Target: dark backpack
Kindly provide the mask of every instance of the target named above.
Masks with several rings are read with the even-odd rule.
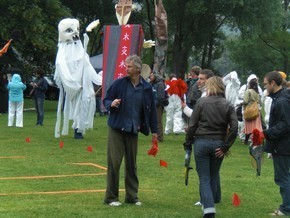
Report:
[[[169,102],[168,98],[169,100],[169,96],[168,93],[165,89],[164,91],[164,95],[163,102],[163,106],[168,106]]]

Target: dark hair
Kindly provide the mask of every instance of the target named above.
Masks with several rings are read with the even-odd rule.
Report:
[[[38,68],[34,70],[34,74],[37,74],[41,76],[39,77],[43,77],[44,75],[45,74],[43,69],[39,68]]]
[[[268,73],[263,77],[267,79],[270,84],[272,81],[276,81],[275,82],[278,86],[282,85],[283,79],[281,75],[278,71],[272,71]]]
[[[172,78],[176,78],[176,74],[172,73],[169,75],[169,79],[171,80]]]
[[[257,80],[256,79],[252,79],[251,81],[250,79],[249,85],[249,89],[251,89],[255,90],[256,93],[259,93],[258,88]]]
[[[198,76],[201,70],[202,70],[201,67],[197,66],[193,66],[190,71],[191,75],[195,74],[196,75]]]
[[[212,70],[206,69],[204,69],[200,71],[199,74],[201,74],[206,75],[204,76],[208,79],[213,76],[214,76],[214,72]]]

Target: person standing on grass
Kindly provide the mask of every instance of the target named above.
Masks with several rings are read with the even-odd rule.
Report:
[[[290,167],[290,117],[289,113],[290,109],[290,89],[284,89],[282,86],[283,79],[281,75],[278,71],[273,71],[266,74],[264,78],[264,87],[267,91],[272,99],[271,110],[270,108],[269,128],[262,131],[266,139],[265,152],[272,153],[273,162],[274,168],[274,180],[276,184],[280,187],[280,194],[282,198],[282,203],[277,210],[269,215],[276,216],[290,216],[290,175],[289,171]]]
[[[26,88],[26,85],[22,83],[22,82],[21,78],[19,74],[13,74],[11,82],[8,83],[7,88],[9,91],[9,95],[8,122],[8,126],[13,126],[14,122],[15,114],[16,116],[16,127],[23,127],[23,104],[24,106],[23,92]]]
[[[236,139],[238,131],[238,122],[234,106],[225,98],[225,88],[222,79],[216,76],[213,76],[206,81],[205,85],[207,92],[207,96],[199,99],[196,104],[189,123],[189,127],[186,136],[186,141],[184,145],[186,149],[191,149],[194,140],[194,153],[196,168],[199,179],[199,190],[201,198],[201,203],[203,206],[203,217],[215,217],[216,210],[215,209],[215,196],[217,195],[219,183],[219,172],[223,159]]]
[[[162,77],[157,74],[154,74],[152,71],[149,76],[150,82],[151,83],[154,96],[157,114],[158,130],[158,140],[159,142],[163,142],[163,125],[162,120],[163,116],[164,106],[165,90],[166,86]]]
[[[142,61],[137,55],[127,56],[125,63],[126,63],[127,76],[117,79],[109,88],[103,101],[104,105],[109,112],[108,125],[107,165],[108,163],[107,178],[107,186],[104,201],[104,203],[113,206],[119,206],[122,204],[119,200],[119,179],[120,167],[124,156],[125,158],[125,203],[134,204],[141,207],[141,203],[138,198],[138,193],[139,183],[137,173],[137,165],[136,165],[138,145],[138,133],[140,132],[147,136],[151,130],[152,136],[152,140],[157,140],[157,118],[154,97],[151,85],[143,79],[140,75],[142,67]]]
[[[7,76],[4,72],[0,77],[0,114],[5,113],[7,113],[8,109],[8,96],[7,85],[8,83]]]
[[[31,85],[33,88],[32,92],[35,103],[35,107],[37,115],[37,121],[36,125],[38,125],[43,126],[44,112],[44,106],[45,92],[47,91],[48,85],[48,84],[45,78],[44,77],[44,72],[43,70],[39,68],[34,71],[34,75],[36,75],[36,79],[35,81],[31,83]]]
[[[248,89],[246,90],[244,94],[244,98],[243,102],[244,108],[250,105],[255,102],[257,102],[259,105],[259,109],[261,104],[261,99],[259,94],[257,81],[255,80],[251,80],[249,83]],[[262,123],[260,114],[260,110],[259,112],[259,116],[255,119],[250,121],[244,119],[244,129],[245,137],[244,144],[246,144],[247,146],[250,137],[252,133],[253,129],[257,129],[260,131],[262,131]]]

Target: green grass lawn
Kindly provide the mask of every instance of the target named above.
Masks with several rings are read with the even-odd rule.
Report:
[[[0,116],[1,133],[0,140],[0,217],[127,217],[202,217],[201,207],[193,204],[199,200],[198,179],[195,169],[190,172],[189,185],[185,187],[184,180],[184,152],[183,147],[184,135],[165,135],[164,142],[159,144],[159,151],[156,157],[146,155],[147,151],[151,146],[151,136],[147,137],[139,134],[138,171],[140,183],[139,197],[143,204],[141,208],[130,204],[115,208],[110,207],[103,204],[104,192],[106,185],[106,168],[107,117],[95,117],[94,129],[87,131],[84,140],[74,140],[72,129],[69,136],[63,136],[58,139],[54,138],[54,127],[56,119],[56,101],[45,101],[45,114],[44,127],[36,126],[36,112],[29,110],[24,112],[24,128],[7,127],[7,114]],[[231,150],[231,155],[224,160],[221,171],[222,202],[216,205],[217,213],[216,217],[228,218],[237,217],[269,217],[268,213],[273,212],[281,202],[278,186],[274,185],[272,159],[265,158],[262,167],[262,175],[258,178],[251,165],[248,148],[237,139]],[[121,173],[120,196],[120,201],[124,203],[124,176],[122,167]],[[233,193],[237,193],[241,200],[241,204],[238,208],[232,205],[232,199]],[[25,108],[33,108],[33,102],[29,99],[25,99]],[[159,160],[165,160],[168,164],[167,168],[159,166]],[[92,146],[92,152],[87,151],[87,146]],[[26,142],[26,138],[30,138],[30,143]],[[61,140],[63,144],[62,150],[60,146]]]

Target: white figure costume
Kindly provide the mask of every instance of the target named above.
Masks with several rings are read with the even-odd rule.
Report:
[[[86,33],[84,36],[84,47],[79,37],[79,21],[75,19],[68,18],[61,20],[58,26],[59,34],[58,50],[56,60],[55,81],[60,90],[57,113],[57,119],[55,129],[55,136],[56,138],[60,137],[61,113],[63,108],[63,125],[61,135],[68,135],[69,120],[73,120],[72,128],[76,130],[80,133],[85,133],[86,128],[92,128],[95,110],[96,107],[93,83],[100,86],[102,83],[102,77],[96,73],[89,60],[89,57],[86,51],[89,39]]]
[[[239,79],[236,71],[233,71],[223,77],[223,82],[226,87],[225,94],[226,99],[234,106],[237,104],[238,100],[238,96],[240,85],[241,83]]]

